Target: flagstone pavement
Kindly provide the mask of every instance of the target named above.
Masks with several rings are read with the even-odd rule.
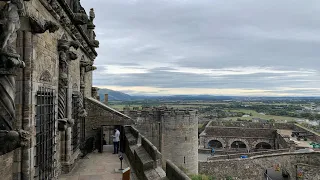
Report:
[[[115,170],[120,168],[120,165],[119,154],[112,154],[112,146],[105,146],[104,148],[104,152],[102,153],[96,152],[96,151],[87,155],[87,156],[82,159],[80,159],[71,172],[67,174],[62,175],[57,179],[62,180],[121,180],[122,178],[122,173],[116,173]],[[125,158],[123,161],[123,167],[124,169],[128,167],[128,164]],[[132,177],[131,176],[131,180],[136,178]]]

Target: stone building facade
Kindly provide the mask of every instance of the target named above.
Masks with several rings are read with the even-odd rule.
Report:
[[[52,179],[63,173],[70,171],[81,154],[81,142],[86,142],[85,125],[87,113],[85,106],[85,99],[92,97],[92,71],[96,69],[93,64],[97,54],[95,50],[100,44],[95,38],[94,12],[92,8],[88,15],[78,0],[20,0],[8,1],[0,0],[0,7],[0,129],[0,149],[1,153],[0,164],[2,179]]]

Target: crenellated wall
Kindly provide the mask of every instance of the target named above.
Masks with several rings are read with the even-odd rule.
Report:
[[[166,158],[170,160],[178,166],[187,169],[189,173],[193,174],[197,174],[198,156],[198,117],[197,112],[192,110],[187,110],[169,109],[164,107],[162,108],[146,108],[142,110],[132,110],[128,108],[124,108],[123,112],[132,118],[135,122],[134,127],[156,147],[159,149],[163,157],[162,164],[165,168],[166,162]]]
[[[165,160],[168,159],[170,160],[179,167],[184,167],[187,171],[187,173],[194,174],[198,174],[198,116],[196,111],[186,110],[166,110],[161,113],[162,131],[161,151],[163,158],[163,165],[165,164]]]

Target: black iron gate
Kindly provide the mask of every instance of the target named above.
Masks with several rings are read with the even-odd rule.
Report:
[[[49,180],[53,179],[54,175],[55,160],[54,158],[55,150],[54,152],[55,142],[55,138],[56,134],[55,129],[55,94],[54,90],[46,88],[40,88],[37,92],[36,114],[35,119],[36,117],[36,154],[35,159],[36,179],[43,180]]]
[[[74,124],[72,128],[72,138],[73,152],[75,152],[79,146],[79,142],[80,124],[79,111],[78,111],[80,107],[79,106],[79,95],[77,94],[73,94],[72,97],[72,117],[74,120]]]

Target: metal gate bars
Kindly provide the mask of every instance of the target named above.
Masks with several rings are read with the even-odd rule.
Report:
[[[54,176],[54,171],[55,161],[54,157],[55,151],[54,152],[55,144],[55,139],[56,135],[55,128],[55,105],[56,107],[55,100],[55,94],[54,90],[46,88],[40,88],[37,92],[36,97],[37,95],[36,114],[35,118],[36,120],[36,154],[35,158],[36,160],[35,164],[36,174],[35,173],[36,179],[45,180],[51,180]]]

